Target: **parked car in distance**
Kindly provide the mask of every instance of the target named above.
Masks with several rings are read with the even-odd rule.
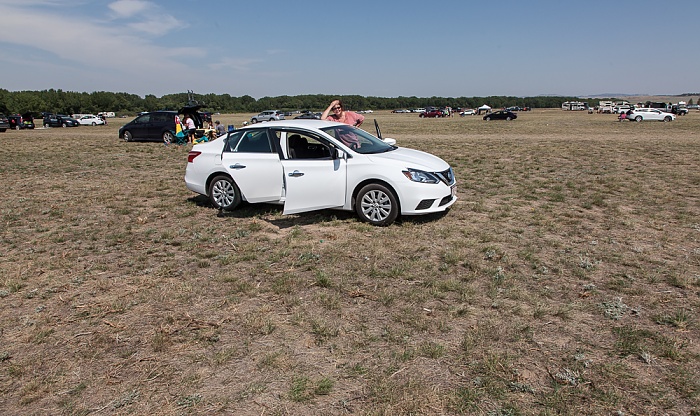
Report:
[[[395,146],[396,141],[392,139],[380,139],[362,130],[342,123],[319,120],[287,120],[240,128],[221,139],[194,145],[189,153],[184,182],[189,190],[208,197],[214,208],[233,211],[241,202],[282,204],[284,215],[323,209],[336,209],[355,212],[361,220],[377,226],[391,225],[399,215],[417,215],[445,212],[456,202],[456,182],[453,170],[447,162],[433,155],[420,151]]]
[[[459,112],[460,116],[476,115],[476,110],[472,109],[463,109],[460,113]]]
[[[251,118],[251,123],[256,123],[264,121],[284,120],[284,114],[277,110],[266,110]]]
[[[77,127],[81,124],[76,120],[66,115],[56,114],[50,114],[45,116],[43,120],[43,124],[45,128],[54,127]]]
[[[414,108],[416,109],[411,109],[411,112],[414,113],[421,113],[426,111],[425,108]]]
[[[100,125],[104,125],[105,123],[104,119],[101,118],[95,115],[84,115],[78,119],[79,123],[82,125],[89,125],[93,126]]]
[[[407,109],[396,109],[391,111],[393,112],[391,113],[410,113],[411,111]]]
[[[500,110],[495,112],[487,113],[484,117],[483,115],[483,120],[489,121],[492,120],[505,120],[509,121],[517,118],[516,114],[510,111],[504,110]]]
[[[294,119],[321,119],[322,113],[319,113],[307,112],[295,117]]]
[[[642,121],[659,121],[668,122],[672,121],[676,119],[676,115],[671,113],[665,112],[659,109],[653,108],[635,108],[627,113],[627,119],[631,121],[641,122]]]
[[[506,107],[506,111],[512,111],[510,112],[520,111],[522,110],[521,107],[517,106],[512,106],[507,108]]]
[[[0,132],[5,132],[6,130],[10,128],[9,120],[8,119],[4,114],[0,113]]]
[[[126,141],[161,141],[166,144],[172,143],[176,138],[176,124],[181,121],[179,114],[183,115],[188,114],[192,115],[193,120],[197,129],[203,129],[203,121],[198,111],[201,106],[188,106],[176,111],[159,110],[142,114],[120,128],[118,133],[118,137]]]
[[[16,115],[11,115],[7,117],[11,129],[17,130],[26,129],[34,129],[35,127],[33,117],[30,112],[23,115],[15,114]]]
[[[433,109],[419,113],[419,117],[424,118],[432,118],[445,117],[445,115],[443,111],[438,109]]]

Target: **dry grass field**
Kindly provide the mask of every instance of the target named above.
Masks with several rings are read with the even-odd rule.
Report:
[[[353,214],[331,210],[284,217],[275,205],[245,205],[230,213],[220,213],[185,188],[183,178],[188,148],[154,143],[123,143],[116,138],[119,125],[131,119],[110,120],[109,126],[0,132],[4,155],[0,170],[0,415],[153,415],[208,414],[275,415],[387,415],[452,414],[502,416],[527,415],[700,415],[700,135],[700,113],[694,112],[673,122],[618,123],[615,116],[553,110],[522,112],[514,122],[485,122],[479,117],[422,120],[415,114],[374,113],[384,135],[404,146],[430,151],[451,163],[457,175],[459,200],[445,217],[404,218],[390,227],[376,228],[359,222]],[[222,123],[239,125],[251,115],[219,115]]]

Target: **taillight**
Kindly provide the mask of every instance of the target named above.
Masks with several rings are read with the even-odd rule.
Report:
[[[190,151],[188,154],[188,163],[192,163],[194,159],[202,153],[203,152],[197,151]]]

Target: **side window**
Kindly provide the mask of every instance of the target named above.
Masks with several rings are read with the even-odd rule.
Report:
[[[146,123],[150,122],[151,116],[150,114],[147,114],[140,117],[135,121],[138,123]]]
[[[288,154],[290,159],[330,159],[332,153],[329,144],[312,135],[308,134],[293,132],[288,132],[287,135]]]
[[[272,148],[265,128],[260,130],[243,130],[235,146],[230,148],[235,152],[262,153],[272,153]],[[229,141],[231,147],[231,141],[230,142]]]

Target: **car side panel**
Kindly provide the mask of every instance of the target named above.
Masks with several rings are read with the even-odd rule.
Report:
[[[342,208],[346,202],[347,162],[343,159],[307,159],[303,160],[283,160],[282,164],[284,168],[284,177],[286,185],[286,197],[283,214],[291,214],[329,208]]]
[[[245,200],[252,203],[263,202],[276,202],[280,200],[283,192],[283,170],[277,153],[248,153],[224,152],[222,158],[222,165],[237,184]]]

